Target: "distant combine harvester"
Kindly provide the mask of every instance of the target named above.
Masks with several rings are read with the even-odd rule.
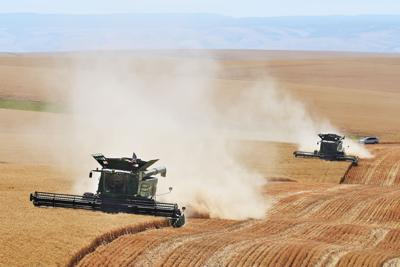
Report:
[[[312,158],[317,158],[325,160],[334,161],[351,161],[353,166],[357,166],[358,162],[358,157],[350,155],[346,155],[343,145],[344,136],[340,136],[336,134],[328,133],[330,134],[319,134],[321,141],[319,142],[320,146],[320,149],[313,152],[297,151],[293,153],[295,157]]]

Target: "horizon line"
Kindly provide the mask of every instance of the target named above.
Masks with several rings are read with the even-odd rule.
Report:
[[[205,51],[214,52],[234,51],[261,52],[266,52],[279,53],[283,52],[294,53],[312,53],[335,54],[357,54],[380,55],[387,55],[400,56],[400,52],[393,52],[371,51],[349,50],[320,50],[316,49],[312,50],[304,49],[267,49],[239,48],[139,48],[135,49],[97,49],[67,50],[54,50],[32,51],[12,51],[0,50],[0,55],[9,54],[9,55],[50,54],[68,54],[91,53],[112,53],[147,52],[207,52]]]
[[[67,13],[47,12],[43,13],[37,12],[0,12],[0,16],[5,15],[27,15],[50,16],[102,16],[133,15],[131,16],[137,15],[152,16],[156,15],[187,16],[211,16],[242,19],[240,18],[288,18],[321,17],[368,17],[366,16],[375,17],[399,17],[400,13],[396,14],[389,13],[389,14],[378,13],[358,14],[324,14],[318,15],[314,14],[306,15],[277,15],[255,16],[243,16],[225,15],[216,13],[198,12],[142,12],[138,13],[130,12],[124,12],[102,13]]]

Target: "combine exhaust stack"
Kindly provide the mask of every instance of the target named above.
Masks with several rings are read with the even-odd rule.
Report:
[[[321,134],[317,135],[321,138],[320,145],[320,151],[316,150],[313,152],[297,151],[293,152],[295,157],[312,158],[317,158],[325,160],[336,161],[347,161],[352,162],[352,165],[355,166],[358,164],[358,157],[345,154],[343,146],[343,141],[345,137],[334,134]]]
[[[177,204],[174,204],[155,201],[156,186],[158,179],[154,175],[166,176],[166,169],[163,167],[146,170],[151,165],[158,160],[144,161],[136,158],[135,153],[132,158],[105,158],[102,154],[97,154],[93,157],[104,167],[100,170],[92,170],[100,173],[100,178],[97,193],[86,193],[82,196],[78,195],[64,194],[41,192],[35,192],[30,194],[30,200],[36,206],[44,206],[70,208],[75,208],[108,212],[113,213],[122,212],[127,213],[168,217],[173,227],[181,227],[185,224],[184,207],[180,210]],[[93,176],[91,171],[89,177]]]

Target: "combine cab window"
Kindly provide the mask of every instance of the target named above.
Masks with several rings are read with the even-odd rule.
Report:
[[[126,194],[127,192],[128,175],[123,173],[106,173],[105,176],[105,192],[109,193]]]
[[[343,152],[343,147],[342,143],[339,143],[337,149],[338,152]]]

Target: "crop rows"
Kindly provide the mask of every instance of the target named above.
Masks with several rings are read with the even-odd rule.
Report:
[[[104,265],[123,266],[289,266],[393,266],[400,265],[400,190],[397,186],[400,182],[400,145],[379,145],[372,147],[375,158],[360,161],[359,167],[352,167],[345,177],[343,184],[309,184],[290,182],[276,182],[268,184],[265,190],[265,194],[274,198],[276,202],[264,220],[233,221],[212,219],[190,219],[187,225],[181,229],[164,228],[151,230],[132,235],[123,236],[89,254],[79,262],[80,266]]]
[[[385,186],[394,186],[400,185],[400,145],[391,144],[389,145],[376,145],[372,148],[374,156],[374,158],[370,159],[364,159],[360,161],[359,166],[351,168],[349,172],[345,175],[344,183],[353,184],[369,184]]]
[[[398,262],[400,254],[400,190],[394,187],[385,187],[370,185],[314,185],[286,182],[268,184],[266,192],[275,197],[277,202],[264,220],[235,221],[211,219],[190,219],[186,227],[179,229],[165,228],[146,231],[141,233],[121,237],[85,257],[78,265],[83,266],[103,265],[124,266],[272,266],[358,266],[367,265],[374,266]]]

